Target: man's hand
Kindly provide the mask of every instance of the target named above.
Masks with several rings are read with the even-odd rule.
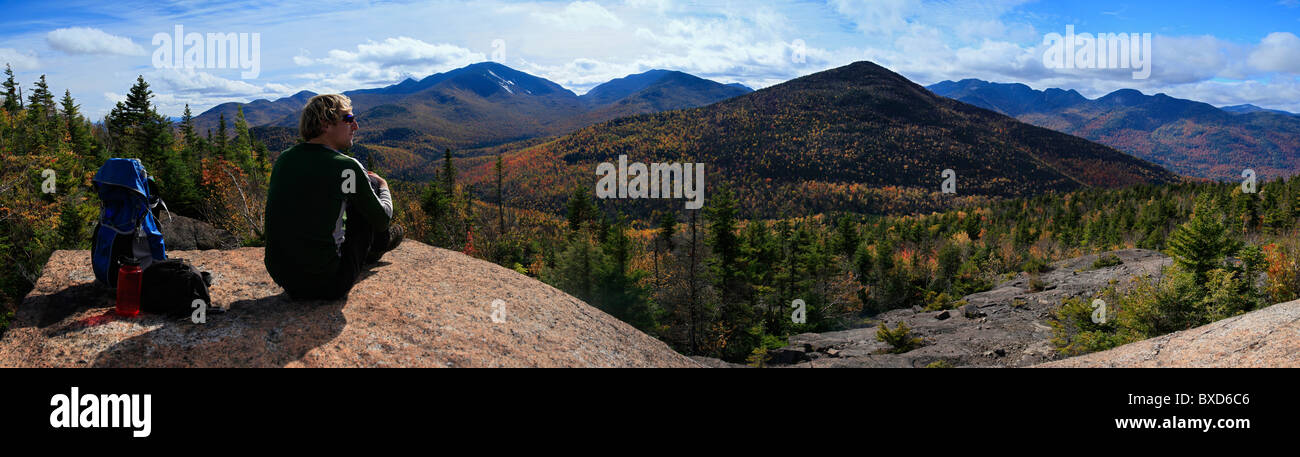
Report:
[[[367,175],[372,182],[377,181],[380,188],[387,188],[388,186],[386,181],[381,177],[375,173],[367,170]]]

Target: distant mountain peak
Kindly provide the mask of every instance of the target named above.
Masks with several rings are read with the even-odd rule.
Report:
[[[731,96],[752,92],[747,87],[726,85],[692,75],[681,71],[661,69],[652,69],[647,71],[614,79],[594,87],[581,97],[585,103],[594,106],[610,104],[633,96],[658,85],[673,84],[709,92],[715,92]]]
[[[413,151],[439,151],[449,147],[458,149],[483,147],[543,136],[562,134],[592,123],[631,115],[702,106],[749,92],[747,88],[732,87],[674,70],[655,69],[616,80],[632,83],[611,93],[607,99],[595,100],[590,93],[582,98],[557,83],[489,60],[419,78],[409,77],[393,85],[346,91],[342,94],[351,98],[354,111],[366,120],[361,143],[391,148],[393,154],[420,154]],[[200,131],[215,127],[223,114],[229,121],[241,107],[251,127],[261,128],[262,137],[281,148],[293,140],[302,107],[315,93],[303,90],[297,94],[272,101],[262,100],[251,103],[227,102],[194,116]],[[611,86],[598,86],[597,94]],[[408,163],[424,162],[407,158]]]
[[[1298,114],[1281,110],[1264,108],[1251,104],[1238,104],[1240,105],[1223,106],[1218,109],[1235,114],[1246,114],[1262,112],[1296,116],[1300,116],[1300,114]]]
[[[1012,116],[1033,124],[1107,144],[1185,175],[1204,178],[1235,179],[1247,165],[1264,174],[1283,176],[1300,173],[1300,117],[1282,111],[1270,110],[1251,105],[1215,107],[1203,102],[1178,98],[1164,93],[1145,95],[1137,89],[1119,89],[1096,99],[1088,99],[1071,90],[1050,89],[1023,94],[1005,89],[1012,85],[964,81],[960,83],[945,81],[928,87],[936,94]]]

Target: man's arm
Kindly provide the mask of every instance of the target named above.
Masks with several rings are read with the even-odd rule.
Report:
[[[350,197],[352,203],[369,223],[377,229],[386,229],[392,217],[393,211],[391,194],[385,181],[376,175],[373,177],[378,179],[381,185],[376,192],[370,185],[358,186],[358,191]],[[351,159],[352,167],[359,176],[366,176],[368,183],[371,179],[360,163],[353,159]],[[370,191],[359,190],[363,188]]]

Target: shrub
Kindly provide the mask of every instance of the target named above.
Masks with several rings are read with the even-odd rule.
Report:
[[[1028,283],[1028,290],[1032,292],[1039,292],[1044,290],[1046,286],[1044,282],[1040,278],[1038,273],[1030,273],[1030,279]]]
[[[956,304],[947,293],[942,292],[926,291],[926,304],[924,309],[927,311],[938,311],[948,309],[954,309],[958,306]]]
[[[1051,270],[1051,267],[1044,260],[1035,256],[1032,257],[1021,265],[1021,270],[1030,274],[1046,272]]]
[[[1093,269],[1097,269],[1119,265],[1123,263],[1118,257],[1112,254],[1107,254],[1097,258],[1097,260],[1092,264]]]
[[[1053,319],[1048,322],[1054,330],[1051,342],[1062,354],[1071,356],[1109,349],[1127,343],[1129,339],[1120,330],[1113,315],[1115,308],[1109,308],[1107,319],[1103,322],[1094,322],[1092,318],[1095,310],[1091,301],[1078,297],[1071,297],[1062,302],[1062,306],[1053,312]]]
[[[887,327],[884,323],[880,324],[876,333],[877,340],[889,344],[893,349],[888,352],[899,354],[910,351],[920,346],[922,342],[921,338],[911,336],[910,329],[904,322],[900,322],[896,328],[892,330]]]
[[[1243,278],[1250,276],[1249,269],[1217,268],[1201,273],[1205,280],[1198,282],[1196,273],[1176,265],[1166,268],[1160,281],[1154,282],[1146,278],[1139,279],[1121,295],[1113,287],[1103,292],[1100,297],[1107,303],[1106,319],[1102,322],[1093,322],[1094,308],[1091,301],[1078,298],[1067,299],[1054,313],[1051,323],[1054,333],[1052,343],[1062,354],[1075,355],[1108,349],[1125,344],[1203,325],[1265,306],[1268,302],[1265,296]]]
[[[752,349],[750,354],[746,359],[747,365],[756,368],[765,368],[769,355],[767,349],[761,346],[757,346]]]
[[[1290,301],[1300,297],[1300,263],[1285,246],[1280,246],[1275,243],[1263,246],[1266,261],[1267,281],[1266,289],[1271,302],[1278,303]]]

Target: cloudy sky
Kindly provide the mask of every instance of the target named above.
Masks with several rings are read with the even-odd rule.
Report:
[[[1092,98],[1123,87],[1223,105],[1246,103],[1300,113],[1300,0],[1197,1],[861,0],[792,1],[642,0],[516,2],[499,0],[415,2],[318,0],[273,2],[232,0],[217,2],[151,0],[103,2],[4,2],[0,30],[0,64],[9,62],[25,89],[43,73],[58,94],[69,88],[89,116],[101,117],[126,93],[138,74],[146,77],[164,114],[178,116],[187,102],[197,114],[220,102],[275,98],[304,90],[331,92],[386,85],[490,59],[556,82],[580,94],[609,79],[657,68],[679,70],[725,83],[740,82],[756,89],[859,60],[871,60],[924,85],[948,79],[976,78],[1000,82],[1022,82],[1034,88],[1073,88]],[[1153,36],[1150,78],[1134,80],[1130,70],[1047,68],[1043,62],[1046,34],[1065,34],[1068,25],[1078,33],[1148,33]],[[258,65],[227,63],[226,68],[159,68],[156,62],[184,63],[183,55],[198,46],[182,44],[181,55],[162,56],[155,34],[174,35],[177,25],[187,34],[258,33]]]

